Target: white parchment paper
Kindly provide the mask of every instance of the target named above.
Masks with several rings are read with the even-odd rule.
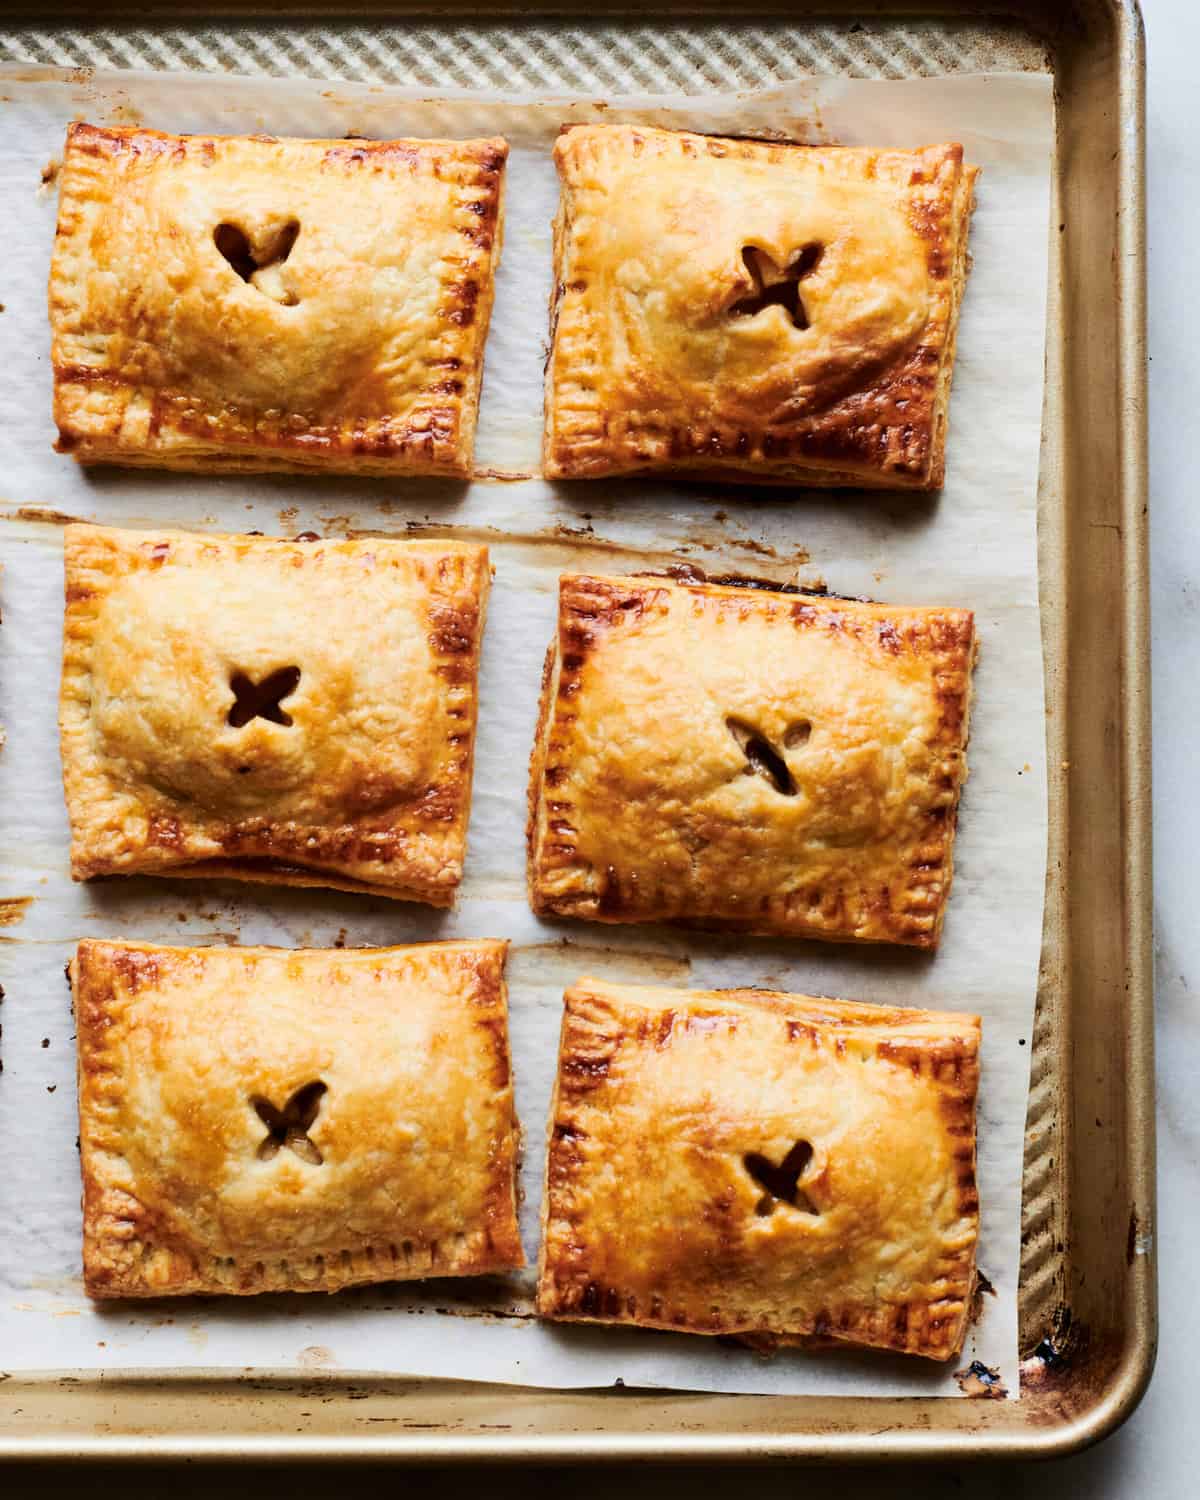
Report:
[[[876,1356],[783,1354],[770,1361],[708,1339],[636,1331],[541,1326],[529,1316],[530,1281],[404,1285],[340,1294],[91,1307],[81,1289],[73,1031],[63,965],[81,935],[189,943],[382,944],[462,935],[510,937],[511,1025],[519,1111],[526,1130],[523,1237],[535,1259],[543,1140],[564,986],[586,971],[635,982],[759,986],[978,1012],[985,1018],[979,1166],[983,1216],[979,1264],[993,1286],[959,1365],[979,1358],[1016,1391],[1016,1297],[1023,1126],[1041,931],[1046,836],[1043,685],[1037,585],[1036,498],[1043,374],[1052,97],[1048,77],[1003,75],[892,82],[821,78],[738,98],[585,102],[426,97],[348,85],[10,68],[0,71],[0,303],[0,545],[3,557],[0,710],[9,741],[0,759],[0,941],[4,1072],[0,1077],[0,1369],[191,1367],[376,1371],[562,1386],[640,1385],[745,1392],[958,1395],[953,1368]],[[57,204],[51,178],[67,121],[75,117],[177,130],[373,137],[504,133],[512,143],[504,255],[489,346],[476,460],[483,470],[528,476],[537,465],[555,181],[548,149],[562,121],[604,117],[841,143],[910,145],[957,138],[983,168],[952,404],[947,486],[938,498],[616,482],[557,488],[534,478],[456,483],[87,472],[53,453],[45,285]],[[557,573],[571,568],[626,571],[682,560],[902,603],[962,604],[976,610],[983,646],[953,889],[941,952],[928,955],[535,920],[523,884],[524,795],[541,660],[553,626]],[[130,526],[479,537],[490,543],[496,574],[483,657],[478,755],[465,889],[454,913],[342,895],[211,883],[132,880],[79,889],[70,883],[55,720],[61,637],[61,526],[64,516]]]

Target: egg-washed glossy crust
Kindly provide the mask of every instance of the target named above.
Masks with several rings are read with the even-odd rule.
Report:
[[[487,549],[473,544],[385,539],[292,541],[249,536],[120,530],[74,524],[65,530],[66,608],[60,730],[74,879],[143,873],[327,886],[449,906],[462,879],[472,782],[479,656],[490,578]],[[238,723],[238,689],[265,687],[291,669],[295,680],[267,713]]]
[[[385,949],[291,951],[261,948],[175,948],[123,942],[83,941],[70,968],[77,1019],[85,1288],[95,1298],[280,1291],[333,1291],[357,1283],[499,1272],[524,1265],[516,1214],[517,1121],[514,1112],[508,1040],[504,941],[453,942]],[[268,1124],[306,1090],[320,1095],[296,1119],[298,1134],[285,1139]]]
[[[961,146],[947,143],[910,151],[775,144],[621,125],[565,129],[554,148],[562,193],[556,221],[552,345],[546,380],[545,473],[565,479],[659,471],[730,480],[935,490],[944,480],[946,428],[958,313],[968,270],[967,241],[977,169],[963,163]],[[769,294],[791,279],[800,301],[797,313]]]
[[[536,913],[606,922],[676,921],[763,934],[937,947],[951,881],[953,843],[965,758],[976,639],[970,610],[908,608],[709,583],[678,583],[663,577],[562,576],[558,626],[544,672],[541,716],[531,764],[528,834],[528,893]]]
[[[543,1318],[629,1324],[708,1335],[737,1335],[769,1349],[774,1343],[853,1344],[946,1360],[961,1350],[972,1298],[979,1209],[975,1175],[975,1122],[980,1024],[976,1016],[874,1006],[751,990],[710,991],[633,988],[584,977],[566,995],[557,1082],[549,1126],[537,1310]],[[799,1147],[802,1166],[793,1196],[776,1197],[762,1182]]]
[[[49,284],[57,448],[83,462],[227,471],[308,470],[396,474],[470,474],[485,343],[501,236],[506,141],[318,140],[176,135],[75,123],[68,132],[60,180],[59,220]]]

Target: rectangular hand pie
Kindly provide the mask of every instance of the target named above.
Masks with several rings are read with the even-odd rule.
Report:
[[[161,531],[136,532],[73,524],[65,533],[66,611],[60,728],[74,879],[130,873],[230,877],[299,885],[322,885],[450,906],[462,877],[472,778],[479,654],[490,575],[487,550],[478,545],[384,539],[307,541]]]
[[[635,988],[582,979],[565,996],[558,1078],[550,1120],[538,1293],[540,1316],[742,1337],[769,1349],[774,1343],[849,1343],[946,1360],[961,1349],[972,1297],[979,1208],[975,1177],[975,1112],[980,1024],[975,1016],[865,1005],[754,990],[706,991]]]
[[[755,933],[937,946],[951,880],[953,840],[965,759],[975,634],[972,613],[959,609],[898,607],[707,582],[563,575],[557,628],[544,675],[540,724],[531,763],[528,879],[535,912],[609,922],[682,921]]]
[[[549,477],[572,478],[664,471],[735,480],[935,490],[943,483],[947,416],[958,314],[967,274],[967,237],[977,169],[963,164],[962,147],[948,143],[910,151],[805,146],[727,139],[623,125],[568,128],[554,147],[562,194],[556,223],[552,350],[547,369],[543,467]]]
[[[498,1272],[524,1264],[516,1217],[517,1126],[511,1085],[503,941],[452,942],[388,949],[291,951],[262,948],[176,948],[124,942],[83,941],[70,968],[78,1035],[85,1286],[92,1297],[334,1290],[357,1283]]]
[[[505,141],[317,140],[177,135],[76,123],[69,128],[60,179],[59,220],[49,283],[57,447],[82,462],[233,471],[326,469],[352,473],[469,474],[484,352],[500,244]]]

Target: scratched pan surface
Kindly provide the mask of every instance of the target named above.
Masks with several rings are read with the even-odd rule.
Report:
[[[849,7],[780,5],[730,27],[702,4],[663,6],[653,28],[594,3],[586,20],[529,6],[422,7],[408,25],[366,0],[338,12],[337,4],[257,7],[139,5],[137,12],[66,0],[53,23],[10,16],[0,31],[0,61],[312,76],[395,84],[660,92],[728,91],[816,73],[891,77],[1016,68],[1053,72],[1059,111],[1039,533],[1040,576],[1047,675],[1050,841],[1044,944],[1028,1116],[1021,1299],[1021,1399],[958,1401],[534,1391],[447,1382],[177,1375],[107,1379],[67,1371],[0,1379],[0,1456],[235,1456],[396,1459],[659,1458],[667,1460],[932,1457],[1060,1452],[1103,1435],[1131,1411],[1152,1370],[1155,1336],[1152,1020],[1144,357],[1143,68],[1140,21],[1131,0],[1028,0],[1029,18],[998,22],[970,0],[922,18],[920,0],[873,4],[868,20]]]

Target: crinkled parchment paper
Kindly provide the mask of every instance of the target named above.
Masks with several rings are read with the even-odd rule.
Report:
[[[563,987],[583,972],[663,985],[753,985],[983,1013],[985,1046],[980,1118],[981,1267],[993,1286],[959,1365],[980,1358],[1016,1391],[1016,1294],[1023,1125],[1042,918],[1046,834],[1043,699],[1035,524],[1043,370],[1052,99],[1047,77],[1011,74],[899,82],[820,79],[735,98],[586,102],[418,97],[352,85],[15,69],[0,71],[0,201],[7,252],[0,262],[0,546],[3,558],[0,711],[9,739],[0,761],[0,955],[4,1071],[0,1079],[0,1369],[173,1367],[339,1368],[563,1386],[642,1385],[745,1392],[959,1394],[953,1369],[883,1357],[786,1353],[770,1360],[702,1338],[633,1331],[541,1326],[529,1316],[530,1281],[401,1285],[344,1294],[91,1307],[81,1289],[73,1033],[63,965],[79,936],[119,936],[178,943],[387,944],[457,935],[510,937],[511,1023],[519,1108],[526,1130],[524,1243],[535,1257],[543,1141]],[[507,233],[487,362],[477,456],[481,470],[526,476],[536,469],[555,183],[548,147],[563,120],[634,118],[713,131],[780,132],[803,140],[904,145],[959,138],[983,169],[952,405],[948,482],[940,497],[764,492],[748,488],[616,482],[557,488],[534,478],[457,483],[85,472],[53,452],[45,284],[56,209],[52,171],[72,117],[174,130],[368,136],[505,134],[511,141]],[[953,895],[938,956],[534,920],[523,891],[523,803],[541,660],[553,625],[557,574],[566,569],[624,571],[684,561],[895,601],[972,606],[983,643]],[[61,523],[68,516],[127,526],[483,538],[497,573],[483,655],[478,756],[465,890],[455,913],[335,894],[213,883],[132,880],[83,889],[70,884],[55,721],[61,633]]]

